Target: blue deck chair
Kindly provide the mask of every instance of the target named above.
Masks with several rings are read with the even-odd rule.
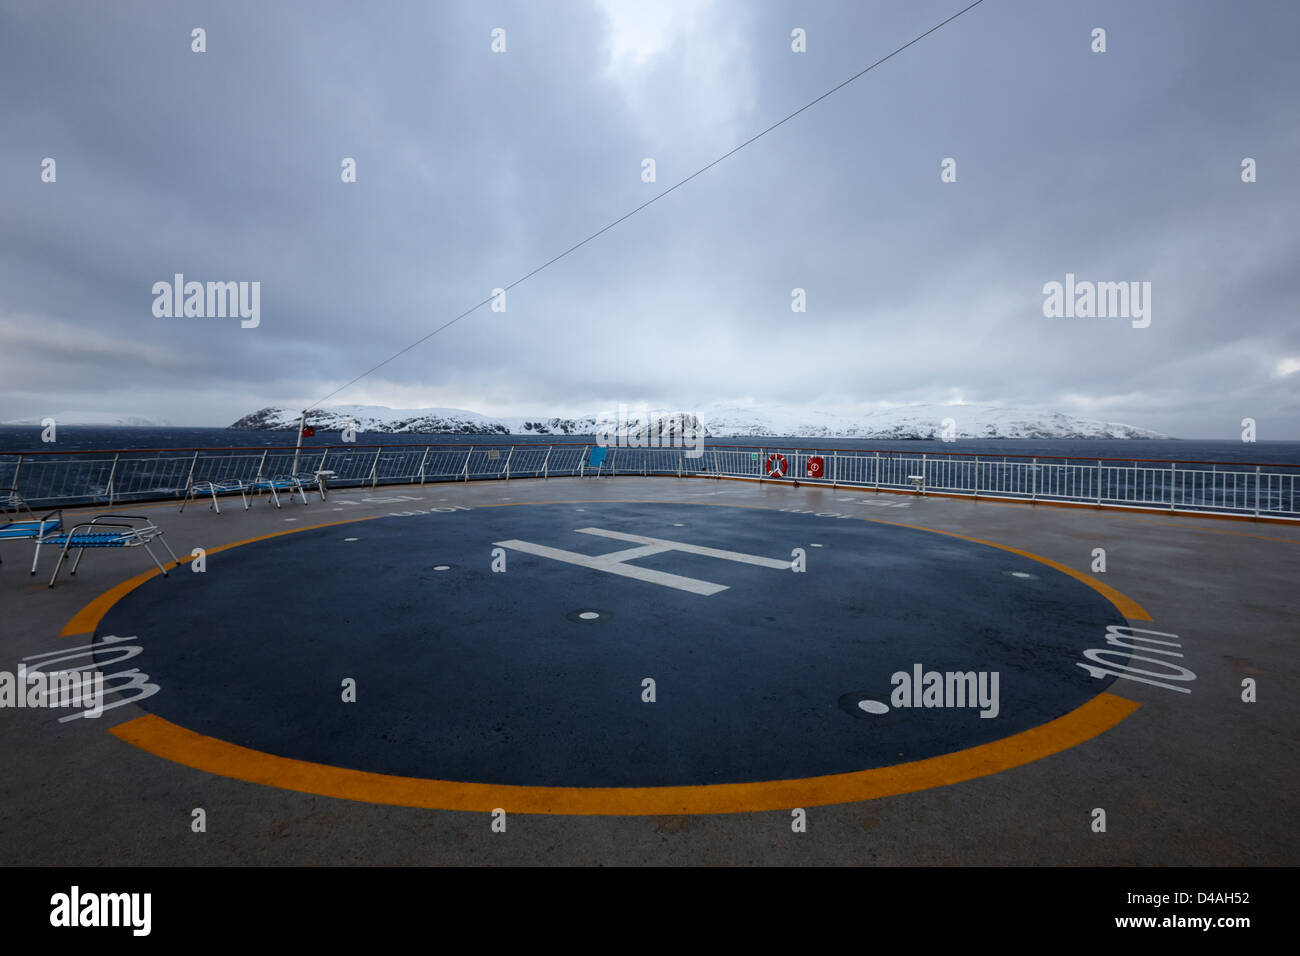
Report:
[[[270,477],[259,477],[250,482],[248,486],[249,490],[257,492],[268,491],[276,507],[281,508],[278,491],[288,491],[291,499],[294,492],[299,494],[304,505],[308,504],[306,497],[302,478],[294,475],[279,475]]]
[[[0,489],[0,541],[9,540],[33,540],[37,541],[31,572],[34,576],[38,557],[40,539],[47,534],[55,532],[62,528],[62,509],[56,509],[38,517],[31,510],[17,489]]]
[[[61,529],[36,539],[38,552],[41,544],[51,544],[62,548],[49,584],[52,589],[69,549],[77,549],[77,554],[70,573],[75,574],[85,550],[89,548],[125,548],[143,546],[163,575],[167,577],[167,571],[148,545],[151,540],[159,539],[175,564],[179,567],[179,560],[163,537],[163,532],[148,517],[124,514],[103,514],[76,525],[67,531]]]
[[[212,501],[210,509],[215,510],[217,514],[221,514],[218,501],[218,495],[239,492],[243,501],[244,509],[248,511],[249,505],[246,494],[247,486],[241,479],[212,480],[205,480],[192,483],[183,498],[179,509],[182,514],[186,504],[191,499],[200,495],[211,495]]]
[[[607,450],[607,446],[595,446],[591,448],[586,465],[589,468],[596,468],[597,472],[599,478],[606,460]]]

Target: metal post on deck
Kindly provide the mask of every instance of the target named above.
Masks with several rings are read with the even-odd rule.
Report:
[[[191,463],[191,467],[188,474],[185,488],[186,494],[192,485],[192,481],[195,468],[199,454],[199,450],[195,450],[194,456]]]
[[[1170,502],[1169,506],[1171,512],[1175,510],[1176,465],[1176,462],[1171,461],[1170,496]]]
[[[375,460],[372,464],[371,478],[372,482],[372,490],[377,486],[377,466],[384,447],[380,446],[377,448]]]
[[[974,496],[977,500],[979,491],[979,460],[978,456],[974,456],[974,476],[973,480],[974,486]]]
[[[426,478],[425,471],[425,467],[431,446],[426,445],[419,469],[421,487],[424,486]]]
[[[511,446],[504,466],[505,479],[508,483],[510,477],[509,466],[515,446]]]
[[[321,477],[320,472],[325,472],[325,466],[329,450],[327,446],[323,452],[316,474],[318,489],[320,489],[322,494],[322,500],[324,500],[325,488],[323,482],[328,480]]]
[[[878,495],[880,488],[880,455],[879,451],[874,452],[875,460],[874,464],[875,468],[875,490]]]
[[[16,464],[13,481],[14,482],[13,486],[15,490],[19,490],[19,479],[21,472],[21,467],[23,460],[23,455],[19,453]]]
[[[306,410],[304,409],[301,414],[293,467],[292,474],[297,475],[299,467],[300,453],[305,425],[305,420]]]
[[[120,453],[116,453],[113,462],[107,484],[108,502],[110,506],[113,504],[114,492],[114,483],[115,473]]]
[[[543,477],[548,479],[548,467],[549,457],[554,446],[548,445],[547,453],[544,457],[543,470]]]
[[[1036,500],[1036,490],[1037,468],[1038,465],[1036,456],[1032,459],[1031,470],[1031,501]]]
[[[1097,479],[1096,502],[1097,506],[1100,507],[1102,498],[1102,463],[1100,459],[1097,462]]]
[[[468,479],[468,469],[473,450],[475,446],[470,445],[463,471],[465,483],[467,483]]]
[[[1261,479],[1260,466],[1256,465],[1255,475],[1256,479],[1256,497],[1254,513],[1255,518],[1259,518],[1260,514],[1260,487]]]
[[[580,459],[580,471],[579,478],[585,478],[585,465],[587,458],[588,446],[584,444]]]

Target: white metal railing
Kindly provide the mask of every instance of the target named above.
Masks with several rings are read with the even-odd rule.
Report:
[[[1036,501],[1059,501],[1192,512],[1300,518],[1300,466],[1211,462],[992,456],[956,453],[794,448],[777,444],[757,446],[713,445],[699,457],[688,457],[683,448],[611,446],[600,469],[585,466],[592,444],[570,443],[369,445],[251,448],[0,453],[0,489],[15,487],[33,506],[154,500],[180,497],[193,482],[276,476],[330,470],[332,487],[571,476],[686,476],[795,481],[816,486],[901,490]],[[820,459],[820,468],[809,469],[812,459]]]

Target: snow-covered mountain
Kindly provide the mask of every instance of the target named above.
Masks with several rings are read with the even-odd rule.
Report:
[[[10,420],[0,424],[12,426],[33,426],[40,427],[43,419],[52,418],[57,426],[118,426],[141,427],[172,427],[172,423],[161,419],[99,411],[69,411],[60,413]]]
[[[699,412],[711,435],[719,437],[752,437],[782,436],[816,438],[902,439],[940,439],[949,430],[955,439],[1013,438],[1018,439],[1165,439],[1171,436],[1135,426],[1079,418],[1046,408],[987,404],[957,404],[917,403],[863,411],[823,410],[777,406],[713,406]]]
[[[306,421],[322,431],[339,431],[353,423],[358,433],[373,432],[425,434],[594,435],[603,428],[642,437],[703,423],[706,438],[773,437],[888,439],[939,439],[948,428],[956,439],[1016,438],[1021,439],[1164,439],[1170,436],[1135,426],[1078,418],[1043,408],[974,404],[949,405],[925,403],[862,411],[793,409],[783,406],[709,405],[689,412],[640,409],[597,413],[570,418],[536,416],[523,418],[497,417],[455,408],[393,409],[382,406],[336,406],[311,410]],[[297,430],[300,411],[283,407],[267,407],[243,417],[228,427],[239,429]]]
[[[321,430],[338,431],[351,425],[359,432],[437,434],[463,433],[468,434],[512,434],[511,429],[500,420],[467,410],[449,408],[393,409],[383,406],[340,405],[310,410],[307,414],[306,422]],[[283,407],[267,407],[240,418],[230,428],[252,430],[297,430],[301,411]]]

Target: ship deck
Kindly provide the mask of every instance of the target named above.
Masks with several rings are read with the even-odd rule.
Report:
[[[61,708],[0,707],[5,756],[0,853],[8,864],[906,864],[1290,865],[1298,857],[1295,660],[1300,526],[714,479],[540,478],[337,490],[282,506],[223,497],[218,515],[203,502],[135,504],[110,510],[152,516],[183,563],[159,576],[141,549],[88,551],[77,573],[46,587],[56,554],[49,548],[31,578],[29,545],[0,544],[5,671],[96,666],[112,692],[100,718]]]

